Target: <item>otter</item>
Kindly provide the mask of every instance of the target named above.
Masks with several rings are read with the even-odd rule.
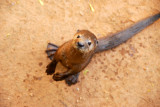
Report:
[[[89,63],[94,54],[100,52],[113,48],[123,43],[133,36],[135,35],[154,22],[160,18],[160,13],[159,13],[152,16],[142,20],[133,25],[125,30],[119,32],[109,36],[104,37],[97,39],[97,37],[91,32],[87,30],[78,30],[74,36],[72,40],[66,42],[62,45],[59,48],[57,45],[50,43],[49,42],[47,48],[46,52],[49,58],[52,60],[50,64],[48,64],[46,71],[47,74],[49,75],[54,74],[52,78],[56,81],[66,80],[65,81],[69,86],[73,84],[77,83],[79,74]],[[56,66],[59,62],[66,70],[62,72],[55,72]]]

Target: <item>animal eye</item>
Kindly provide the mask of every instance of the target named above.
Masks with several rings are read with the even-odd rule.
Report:
[[[91,42],[88,42],[88,45],[91,45]]]
[[[78,35],[77,38],[80,38],[80,35]]]
[[[97,43],[98,45],[98,40]]]

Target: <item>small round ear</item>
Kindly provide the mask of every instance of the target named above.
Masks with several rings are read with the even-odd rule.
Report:
[[[79,30],[78,28],[77,32],[81,31]]]
[[[98,40],[96,42],[98,45]]]

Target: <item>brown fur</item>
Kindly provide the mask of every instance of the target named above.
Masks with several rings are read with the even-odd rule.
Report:
[[[55,73],[53,76],[53,79],[57,81],[61,80],[66,79],[66,83],[69,85],[74,84],[76,83],[78,78],[79,72],[85,68],[87,66],[91,59],[94,54],[95,53],[99,52],[113,48],[126,41],[133,36],[144,29],[144,28],[148,26],[160,18],[160,13],[158,13],[158,14],[142,20],[143,21],[138,22],[132,26],[127,29],[122,31],[118,33],[112,34],[114,35],[104,37],[97,40],[96,36],[94,34],[87,30],[81,30],[76,32],[78,33],[75,34],[73,39],[65,43],[61,46],[59,48],[55,45],[53,44],[49,44],[48,47],[52,47],[46,51],[50,59],[53,59],[51,63],[47,66],[47,71],[46,69],[47,74],[51,74],[55,72],[55,69],[58,62],[60,62],[63,66],[67,68],[68,69],[64,72]],[[59,49],[56,51],[55,53],[55,49]],[[51,54],[50,50],[53,50]],[[89,43],[89,42],[91,42],[90,46]]]
[[[59,81],[57,80],[62,80],[70,75],[76,74],[78,73],[87,66],[94,53],[97,45],[97,40],[96,36],[92,33],[86,30],[80,30],[75,34],[73,39],[65,43],[61,46],[59,47],[54,56],[53,60],[47,67],[47,73],[50,74],[50,72],[54,73],[55,71],[54,72],[57,63],[60,62],[61,62],[63,66],[65,66],[68,70],[62,73],[55,73],[53,77],[54,80]],[[80,42],[85,46],[81,48],[77,45],[78,42]],[[92,43],[91,44],[89,47],[88,42],[88,41]],[[80,37],[81,38],[77,38],[78,34]]]

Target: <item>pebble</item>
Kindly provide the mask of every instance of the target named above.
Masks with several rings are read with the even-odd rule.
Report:
[[[28,94],[32,97],[33,97],[33,93]]]
[[[75,88],[77,89],[78,92],[79,90],[79,88]]]
[[[79,100],[75,101],[78,103],[79,103]]]

